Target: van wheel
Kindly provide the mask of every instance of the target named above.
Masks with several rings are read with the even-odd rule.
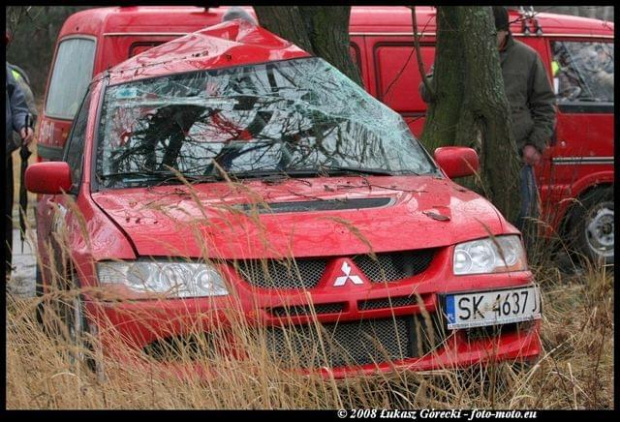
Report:
[[[613,265],[614,261],[614,196],[612,187],[605,187],[596,189],[586,194],[575,207],[571,213],[569,239],[573,251],[586,258],[596,264]]]

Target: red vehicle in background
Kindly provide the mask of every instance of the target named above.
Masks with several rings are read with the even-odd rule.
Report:
[[[513,10],[510,15],[512,33],[539,53],[553,81],[558,98],[558,121],[556,133],[541,165],[536,169],[542,202],[546,236],[559,235],[588,257],[613,264],[614,248],[614,148],[613,90],[614,54],[614,23],[590,19],[543,13],[527,16]],[[227,8],[169,7],[112,7],[79,12],[69,18],[60,32],[47,89],[44,112],[41,117],[38,142],[39,156],[46,160],[59,160],[74,116],[91,78],[109,68],[156,45],[220,22]],[[416,90],[420,79],[416,55],[413,50],[411,11],[404,7],[353,7],[350,21],[351,53],[358,64],[367,91],[402,115],[415,135],[421,135],[426,107]],[[434,62],[436,31],[434,7],[416,7],[424,65],[427,69]]]

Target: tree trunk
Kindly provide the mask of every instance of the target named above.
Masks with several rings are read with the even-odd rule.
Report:
[[[307,26],[307,22],[298,6],[289,6],[285,7],[279,6],[255,6],[254,8],[261,26],[296,45],[311,54],[315,54],[308,32]]]
[[[464,63],[462,36],[457,36],[458,20],[456,8],[444,7],[438,7],[437,24],[440,29],[437,34],[436,54],[434,66],[434,76],[432,80],[432,85],[435,95],[435,99],[428,107],[422,140],[427,149],[431,151],[438,147],[450,145],[454,145],[456,138],[456,128],[463,100],[464,86],[463,74],[465,70],[455,64]]]
[[[459,182],[471,187],[484,194],[511,222],[515,222],[520,208],[519,174],[520,158],[511,132],[509,106],[505,96],[491,7],[438,7],[438,31],[434,78],[432,82],[436,93],[436,99],[429,107],[422,140],[430,150],[445,145],[467,146],[476,149],[480,157],[480,167],[479,178]]]
[[[350,54],[349,24],[350,12],[350,6],[289,6],[285,7],[279,6],[254,6],[260,25],[283,38],[292,42],[309,53],[323,58],[361,86],[362,84],[361,77],[357,66],[353,61]]]

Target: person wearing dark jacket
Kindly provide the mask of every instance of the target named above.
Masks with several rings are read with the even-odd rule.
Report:
[[[507,8],[494,5],[493,10],[497,35],[500,60],[505,92],[510,107],[511,119],[511,129],[523,162],[523,166],[520,173],[521,183],[521,208],[516,225],[526,238],[526,245],[531,242],[532,228],[527,221],[539,217],[539,201],[533,166],[537,165],[554,131],[556,119],[555,95],[541,59],[536,51],[513,38],[509,30],[509,17]],[[422,82],[418,88],[423,99],[427,104],[430,99]],[[432,70],[428,77],[432,77]]]
[[[31,141],[33,137],[32,120],[24,94],[14,77],[10,68],[7,63],[6,68],[6,124],[5,128],[6,160],[5,197],[5,229],[6,238],[4,243],[7,276],[9,276],[12,268],[12,234],[13,186],[13,162],[11,153],[20,146],[13,141],[13,130],[19,133],[23,145],[28,145]]]

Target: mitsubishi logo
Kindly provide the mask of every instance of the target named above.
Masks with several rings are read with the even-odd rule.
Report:
[[[337,277],[333,287],[338,287],[342,286],[346,284],[347,280],[351,280],[352,283],[360,285],[364,283],[359,276],[355,275],[350,275],[352,269],[350,265],[345,261],[342,265],[341,270],[346,275]]]

